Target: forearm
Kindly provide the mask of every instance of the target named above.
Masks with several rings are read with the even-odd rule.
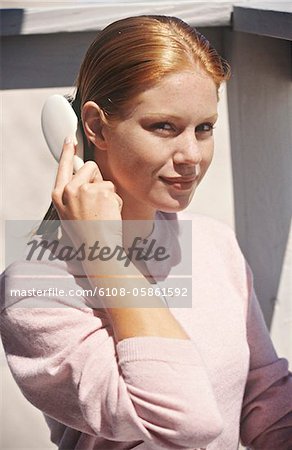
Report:
[[[149,295],[149,287],[155,292],[155,286],[148,282],[147,280],[135,266],[132,262],[126,268],[121,261],[112,260],[96,264],[96,261],[90,261],[86,260],[83,264],[84,269],[92,287],[102,288],[110,294],[115,287],[117,296],[105,296],[101,297],[105,308],[112,324],[117,342],[129,337],[144,336],[156,336],[183,339],[189,339],[189,337],[165,305],[162,299],[158,295]],[[119,295],[122,291],[124,295]]]
[[[151,336],[184,339],[189,339],[189,337],[168,309],[164,308],[108,308],[107,311],[114,329],[114,331],[117,342],[130,337],[145,336]]]

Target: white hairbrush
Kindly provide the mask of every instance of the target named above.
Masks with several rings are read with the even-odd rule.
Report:
[[[82,133],[78,125],[78,119],[70,103],[61,95],[53,95],[47,99],[43,107],[41,115],[41,121],[42,129],[45,139],[50,150],[55,159],[59,162],[61,156],[63,144],[66,137],[71,137],[76,147],[76,153],[73,159],[73,168],[75,172],[84,165],[84,148],[83,144]]]

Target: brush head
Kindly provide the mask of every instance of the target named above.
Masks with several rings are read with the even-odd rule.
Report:
[[[43,133],[48,146],[56,161],[59,162],[61,155],[64,141],[67,136],[72,138],[74,143],[76,146],[76,153],[74,157],[74,173],[84,164],[83,160],[84,156],[83,153],[84,151],[82,135],[81,131],[78,126],[78,119],[73,109],[68,101],[61,95],[53,95],[47,99],[43,107],[41,115],[41,124]]]

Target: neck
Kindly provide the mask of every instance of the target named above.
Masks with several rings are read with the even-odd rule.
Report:
[[[146,214],[145,210],[140,212],[140,214],[130,209],[124,208],[125,205],[123,205],[122,213],[123,227],[123,239],[124,247],[127,248],[131,246],[134,240],[134,239],[138,237],[142,239],[146,239],[152,233],[154,226],[155,214],[155,210],[152,210],[152,214]]]

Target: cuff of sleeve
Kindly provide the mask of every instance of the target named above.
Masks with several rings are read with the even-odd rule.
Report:
[[[133,361],[152,360],[156,360],[183,364],[200,366],[204,365],[200,355],[193,341],[186,339],[169,338],[152,336],[143,336],[124,339],[117,344],[117,351],[120,365],[121,364]]]

